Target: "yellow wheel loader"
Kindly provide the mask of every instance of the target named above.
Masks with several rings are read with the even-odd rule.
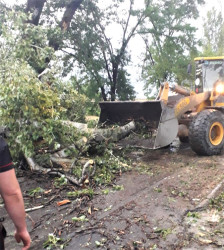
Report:
[[[153,101],[146,101],[142,102],[130,101],[100,102],[101,112],[99,122],[105,124],[124,123],[133,120],[137,122],[147,123],[149,129],[149,133],[152,137],[152,149],[155,149],[167,146],[172,143],[174,139],[178,136],[181,141],[188,141],[193,151],[200,155],[213,155],[220,154],[224,147],[224,56],[219,57],[205,57],[195,58],[196,67],[194,88],[190,91],[180,86],[176,85],[171,86],[169,83],[162,84],[157,98]],[[171,91],[176,94],[170,95]]]

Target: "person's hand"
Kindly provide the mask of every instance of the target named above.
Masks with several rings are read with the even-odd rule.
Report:
[[[22,241],[24,246],[22,249],[23,250],[28,250],[30,248],[31,240],[30,236],[27,230],[25,230],[21,232],[17,231],[15,233],[15,238],[18,244],[19,243]]]

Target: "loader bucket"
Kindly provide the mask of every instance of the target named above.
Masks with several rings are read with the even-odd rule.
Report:
[[[133,120],[140,123],[146,124],[149,129],[149,134],[151,135],[150,142],[150,148],[154,149],[163,147],[168,145],[174,140],[177,135],[178,129],[178,122],[174,114],[174,109],[169,107],[165,105],[160,101],[148,101],[140,102],[126,101],[122,102],[116,101],[118,102],[101,102],[99,103],[101,111],[99,122],[101,124],[118,124],[122,125]]]

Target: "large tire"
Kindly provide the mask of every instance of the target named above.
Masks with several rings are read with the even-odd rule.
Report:
[[[194,118],[189,127],[189,142],[192,149],[195,152],[199,155],[207,155],[207,156],[220,154],[224,146],[224,114],[221,112],[217,110],[213,109],[208,109],[202,111]]]

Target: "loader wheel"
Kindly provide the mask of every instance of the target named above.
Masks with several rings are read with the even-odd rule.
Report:
[[[212,109],[208,109],[200,112],[193,120],[190,125],[189,130],[189,142],[192,149],[195,152],[199,155],[209,155],[207,156],[220,154],[224,146],[224,114],[221,112],[217,110]]]

